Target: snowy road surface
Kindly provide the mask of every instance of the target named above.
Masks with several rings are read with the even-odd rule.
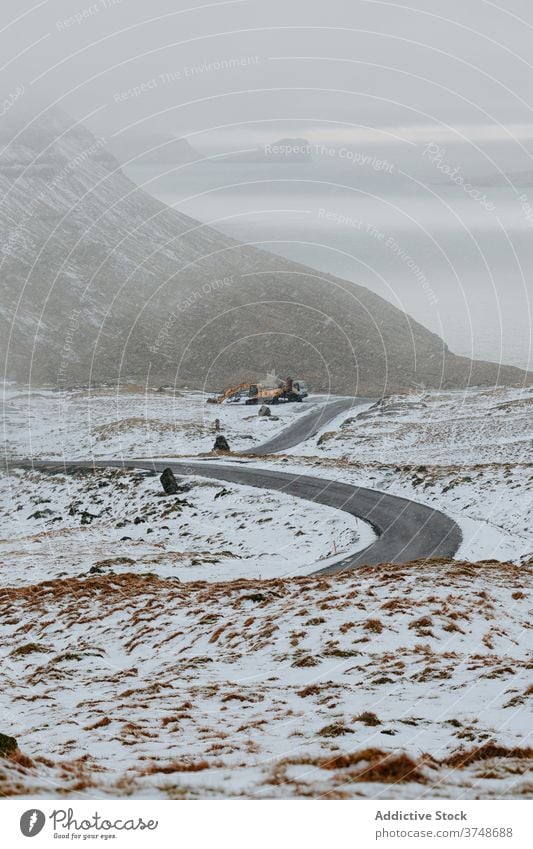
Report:
[[[378,539],[362,551],[338,561],[321,571],[333,573],[357,566],[384,563],[404,563],[414,560],[438,557],[453,557],[461,542],[461,532],[457,524],[442,512],[414,501],[375,490],[323,478],[237,464],[197,461],[149,460],[132,460],[75,461],[60,463],[45,460],[23,461],[16,464],[46,470],[74,471],[90,468],[130,468],[145,469],[161,472],[168,466],[178,475],[194,475],[278,491],[341,510],[369,523],[378,534]],[[311,436],[328,421],[359,403],[365,403],[365,399],[341,398],[313,410],[287,428],[278,436],[255,449],[254,454],[264,455],[290,447]]]
[[[461,533],[455,522],[439,511],[416,502],[370,489],[358,487],[319,477],[246,467],[201,463],[170,463],[171,467],[176,474],[195,474],[227,481],[272,489],[339,509],[370,523],[379,535],[377,541],[363,551],[325,568],[324,572],[338,572],[361,564],[370,565],[384,563],[403,563],[413,560],[436,557],[453,557],[461,541]],[[135,463],[135,467],[162,470],[167,465],[164,461]]]
[[[369,402],[371,399],[342,397],[314,409],[301,417],[275,437],[250,450],[255,455],[262,456],[286,450],[312,437],[327,423],[343,412],[347,412],[353,408]]]
[[[361,552],[327,567],[324,571],[337,572],[363,564],[400,563],[430,557],[453,557],[461,542],[461,533],[455,522],[440,511],[407,499],[377,491],[323,478],[252,467],[196,461],[141,460],[121,461],[106,460],[89,462],[71,462],[63,463],[38,460],[17,464],[50,471],[71,471],[92,468],[133,468],[161,471],[169,465],[177,475],[196,475],[251,486],[275,490],[345,511],[371,524],[379,535],[377,541]]]

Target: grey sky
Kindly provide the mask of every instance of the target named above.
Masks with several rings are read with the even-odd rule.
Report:
[[[526,147],[533,143],[533,58],[530,47],[533,34],[533,10],[527,0],[508,0],[501,4],[477,0],[414,0],[410,3],[375,0],[331,0],[327,3],[307,0],[243,0],[209,3],[198,0],[94,0],[51,0],[41,3],[3,2],[2,53],[1,91],[3,100],[23,85],[25,106],[42,108],[56,102],[78,119],[85,119],[97,134],[159,131],[192,136],[202,146],[214,142],[238,148],[282,135],[306,134],[320,140],[340,138],[385,143],[399,136],[408,140],[473,138],[476,142],[520,139]]]

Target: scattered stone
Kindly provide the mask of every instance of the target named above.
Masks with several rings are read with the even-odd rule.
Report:
[[[171,469],[168,467],[164,469],[164,470],[160,477],[160,481],[165,493],[168,494],[175,494],[179,492],[179,486],[173,473]]]
[[[219,499],[217,498],[222,497],[230,494],[230,490],[223,488],[223,489],[217,492],[214,496],[214,500]]]
[[[247,600],[249,600],[255,603],[259,603],[267,600],[267,596],[264,594],[260,592],[256,592],[243,597]]]
[[[4,734],[0,733],[0,756],[5,757],[15,752],[18,748],[18,744],[15,738]]]
[[[52,515],[54,511],[46,507],[45,509],[37,511],[29,516],[28,515],[28,519],[42,519]]]
[[[218,451],[226,452],[230,452],[230,448],[228,443],[226,439],[223,435],[218,435],[215,441],[213,450]]]
[[[82,525],[86,525],[91,524],[93,520],[98,518],[97,514],[93,514],[88,511],[82,511],[81,516],[81,520],[80,520]]]
[[[262,405],[259,409],[257,415],[261,417],[261,416],[265,416],[267,417],[271,416],[271,412],[270,408],[266,405]]]

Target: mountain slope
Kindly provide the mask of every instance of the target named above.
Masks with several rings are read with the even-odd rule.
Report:
[[[103,142],[68,117],[56,112],[23,127],[5,125],[0,132],[0,181],[2,238],[0,264],[2,350],[8,378],[64,386],[120,380],[135,380],[214,388],[248,377],[257,378],[269,370],[305,376],[314,389],[375,395],[407,389],[415,382],[431,386],[461,387],[469,384],[520,383],[531,378],[518,369],[455,357],[438,337],[369,290],[237,242],[153,199],[127,179]]]

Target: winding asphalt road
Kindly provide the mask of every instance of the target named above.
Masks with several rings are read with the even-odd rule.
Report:
[[[375,490],[356,486],[324,478],[260,468],[237,461],[231,464],[212,461],[177,461],[117,460],[57,462],[42,460],[11,461],[10,466],[22,466],[55,473],[111,467],[145,469],[159,473],[167,466],[180,476],[196,475],[233,483],[274,490],[339,509],[371,523],[379,538],[365,549],[317,572],[322,573],[335,573],[361,565],[385,563],[404,563],[412,560],[453,557],[461,542],[461,532],[456,523],[442,512],[410,500]],[[260,456],[291,447],[314,433],[329,420],[355,405],[354,399],[339,399],[306,414],[277,437],[257,448],[254,453]]]
[[[340,414],[372,400],[364,398],[350,398],[342,397],[319,406],[300,416],[292,425],[288,427],[277,436],[258,446],[249,452],[257,456],[262,456],[286,450],[312,437],[326,424]]]

